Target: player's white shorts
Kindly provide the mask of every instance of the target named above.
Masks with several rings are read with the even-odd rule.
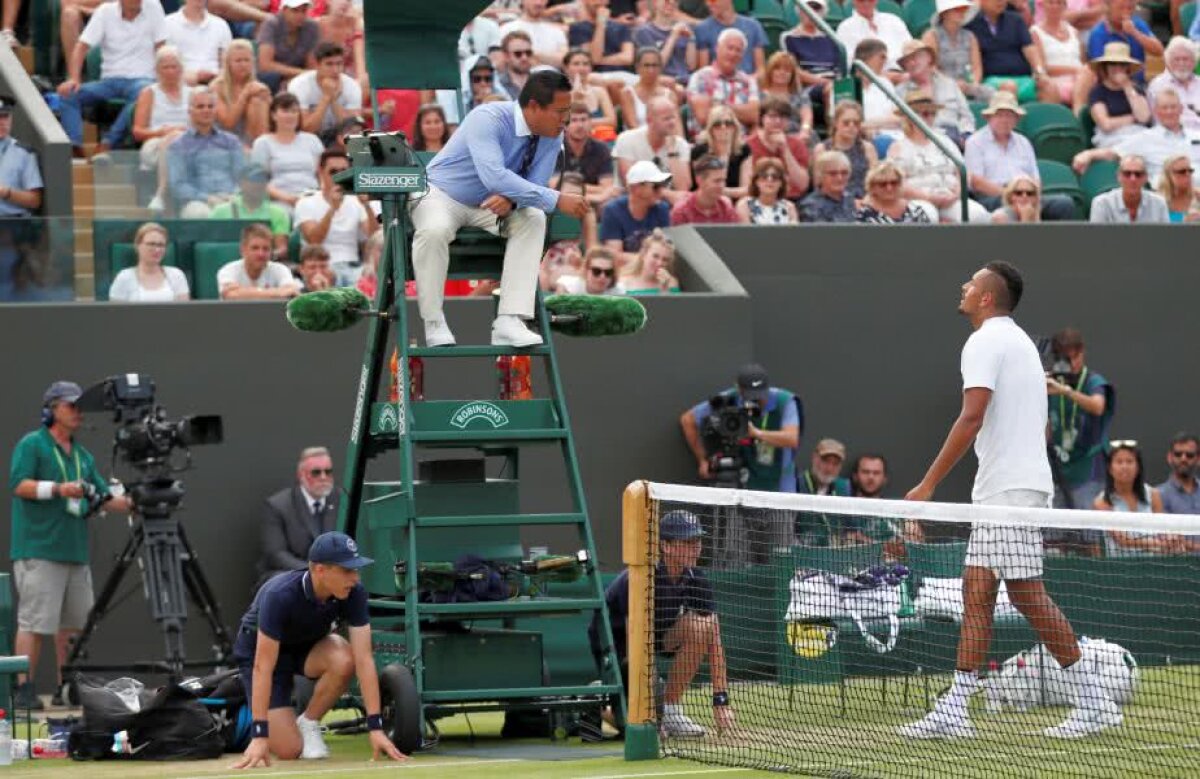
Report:
[[[1038,579],[1043,573],[1043,542],[1040,528],[1031,526],[978,525],[973,528],[969,540],[964,565],[991,569],[1000,580]],[[1018,489],[1005,491],[979,502],[986,505],[1039,508],[1049,507],[1051,495],[1037,490]]]

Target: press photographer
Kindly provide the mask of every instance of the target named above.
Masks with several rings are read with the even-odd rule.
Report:
[[[70,640],[82,630],[94,600],[89,561],[88,519],[98,508],[126,512],[132,510],[129,498],[111,493],[109,483],[98,473],[93,455],[73,438],[83,424],[83,414],[76,404],[83,392],[75,382],[56,381],[44,392],[40,428],[22,437],[13,452],[9,483],[14,485],[11,556],[18,599],[18,625],[14,649],[16,654],[29,656],[30,672],[18,686],[16,704],[18,708],[44,709],[35,689],[34,678],[44,636],[53,635],[58,669],[65,663]],[[52,703],[63,705],[61,678]]]
[[[700,479],[712,485],[763,491],[796,492],[797,486],[794,463],[803,425],[802,403],[797,395],[787,390],[770,386],[766,369],[756,364],[748,364],[739,371],[735,387],[724,391],[684,412],[679,420],[683,435],[696,460]],[[714,559],[728,566],[765,559],[773,546],[790,545],[793,540],[792,521],[782,512],[741,510],[728,519],[728,527],[714,527]]]
[[[1055,334],[1043,355],[1049,401],[1050,457],[1056,490],[1054,505],[1060,508],[1088,509],[1105,484],[1106,467],[1104,450],[1115,406],[1115,389],[1103,376],[1086,365],[1084,341],[1079,329],[1067,328]],[[1075,531],[1055,531],[1047,534],[1046,543],[1066,547],[1067,551],[1086,553],[1098,552],[1101,539],[1092,534],[1082,535]]]

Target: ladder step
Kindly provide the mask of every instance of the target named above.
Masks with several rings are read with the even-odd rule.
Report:
[[[462,446],[470,446],[477,443],[500,441],[545,441],[562,440],[569,437],[568,430],[561,428],[547,428],[548,429],[506,430],[473,430],[460,432],[456,431],[414,431],[409,434],[411,440],[420,443],[451,443]]]
[[[482,357],[508,355],[517,356],[538,356],[547,355],[551,352],[547,345],[521,348],[502,346],[468,346],[426,347],[410,348],[407,353],[409,356],[424,357]]]
[[[622,688],[614,685],[589,685],[587,686],[558,686],[519,688],[479,689],[455,691],[437,691],[425,690],[421,695],[422,703],[441,702],[506,700],[551,697],[586,696],[595,697],[618,694]]]
[[[565,598],[543,597],[533,598],[523,597],[515,600],[448,603],[423,603],[418,605],[418,613],[422,616],[450,616],[464,618],[494,619],[502,617],[535,614],[576,613],[597,610],[604,601],[600,598]],[[404,601],[391,599],[369,599],[369,605],[382,611],[389,610],[404,610]]]
[[[446,528],[459,527],[463,528],[480,527],[538,525],[581,524],[587,520],[583,513],[567,513],[549,514],[478,515],[458,516],[434,516],[418,517],[416,523],[419,528]]]

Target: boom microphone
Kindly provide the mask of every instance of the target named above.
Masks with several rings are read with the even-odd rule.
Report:
[[[617,296],[572,295],[555,295],[546,299],[545,304],[551,316],[550,326],[554,330],[565,335],[591,337],[632,334],[642,329],[647,321],[647,313],[643,305],[634,298]]]
[[[289,323],[297,329],[309,332],[334,332],[353,326],[364,316],[380,314],[370,309],[370,302],[364,294],[355,288],[334,288],[306,293],[296,297],[288,302],[286,314]]]

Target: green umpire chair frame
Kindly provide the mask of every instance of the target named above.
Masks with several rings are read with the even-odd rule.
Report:
[[[412,279],[410,201],[426,190],[425,157],[415,157],[395,136],[379,134],[372,145],[351,140],[351,168],[337,180],[350,191],[382,200],[385,239],[374,308],[390,315],[370,318],[342,484],[347,494],[338,523],[376,563],[362,575],[370,600],[384,699],[402,749],[419,747],[429,722],[452,713],[497,710],[558,712],[594,708],[608,702],[623,714],[625,704],[580,473],[548,312],[539,292],[534,315],[546,343],[527,349],[478,345],[426,348],[411,346],[406,286]],[[365,0],[366,62],[373,89],[458,89],[462,83],[454,45],[464,25],[487,6],[487,0],[442,0],[438,3],[397,3],[392,0]],[[454,561],[465,553],[508,565],[522,560],[522,528],[573,528],[588,559],[580,587],[558,587],[497,602],[422,602],[419,568]],[[501,356],[527,356],[545,367],[547,389],[538,399],[414,399],[405,391],[395,403],[379,397],[391,353],[397,353],[397,386],[409,387],[409,359],[422,357],[427,375],[446,359],[494,361]],[[521,451],[534,446],[553,447],[561,455],[571,507],[558,513],[524,513],[520,503]],[[460,229],[450,247],[449,279],[500,278],[505,240],[482,230]],[[576,630],[599,614],[607,658],[584,682],[584,669],[596,667],[586,642],[571,643],[555,665],[576,669],[568,681],[544,671],[546,630],[521,630],[553,617],[564,628]],[[446,451],[467,456],[488,474],[439,475]],[[556,214],[547,219],[547,241],[579,236],[579,222]],[[387,462],[374,467],[368,482],[368,462],[386,455]]]
[[[16,688],[15,680],[18,675],[27,674],[30,669],[29,657],[22,655],[11,655],[15,638],[15,612],[11,584],[12,575],[8,573],[0,573],[0,700],[8,700],[8,706],[5,715],[13,725],[12,737],[17,738],[15,725],[18,721],[15,692]],[[32,710],[26,709],[25,720],[28,725],[26,735],[27,747],[31,746],[32,732]]]

